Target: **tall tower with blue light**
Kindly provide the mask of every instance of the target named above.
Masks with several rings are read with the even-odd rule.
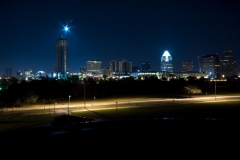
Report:
[[[56,70],[57,74],[61,74],[64,78],[66,76],[68,68],[68,42],[67,38],[63,38],[63,35],[62,38],[57,39],[56,44],[56,59],[55,72]],[[68,31],[68,27],[64,27],[65,33]]]
[[[162,56],[161,59],[161,71],[164,72],[173,72],[173,70],[172,57],[168,51],[165,51]]]
[[[62,74],[66,74],[67,72],[67,67],[68,63],[67,65],[68,56],[67,58],[68,54],[68,40],[65,38],[59,38],[58,40],[57,38],[56,47],[56,66],[55,71]]]

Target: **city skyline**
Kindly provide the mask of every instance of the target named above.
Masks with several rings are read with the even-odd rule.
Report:
[[[216,0],[210,2],[206,1],[194,1],[184,0],[180,2],[176,0],[165,1],[149,0],[130,1],[106,0],[98,1],[94,0],[84,1],[27,1],[0,1],[0,19],[2,23],[1,27],[0,54],[2,60],[0,64],[0,75],[6,74],[5,69],[12,68],[12,75],[16,75],[18,70],[32,69],[34,73],[40,70],[47,72],[53,72],[56,61],[56,40],[62,36],[68,39],[69,68],[70,72],[80,72],[80,67],[85,65],[88,60],[97,59],[101,61],[103,68],[109,68],[109,61],[126,59],[128,61],[132,62],[132,66],[136,66],[141,67],[143,62],[147,62],[151,64],[151,70],[160,71],[161,62],[161,57],[165,50],[168,50],[172,57],[173,61],[173,72],[181,72],[182,61],[193,61],[193,71],[199,71],[198,58],[199,55],[201,61],[203,55],[218,54],[220,59],[224,52],[229,50],[233,51],[233,55],[238,63],[240,62],[240,45],[239,47],[240,23],[238,20],[240,3],[236,1]],[[64,31],[65,26],[69,26],[69,32]]]

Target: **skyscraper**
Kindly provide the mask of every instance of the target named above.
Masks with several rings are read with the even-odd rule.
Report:
[[[161,58],[161,71],[164,72],[173,72],[173,70],[172,57],[168,51],[165,51]]]
[[[120,75],[120,61],[116,60],[111,60],[110,63],[110,70],[111,76],[116,75]]]
[[[126,75],[130,75],[132,72],[132,62],[129,62],[125,59],[123,59],[120,64],[121,64],[121,68],[120,68],[122,72],[122,74]]]
[[[55,71],[64,75],[66,75],[67,71],[68,63],[67,65],[68,61],[67,63],[68,57],[68,40],[65,38],[59,38],[58,40],[57,38],[56,47],[56,60]]]
[[[219,77],[219,70],[220,68],[218,55],[217,54],[214,54],[210,55],[205,55],[202,57],[202,61],[201,68],[202,72],[207,73],[210,78],[215,78]]]
[[[237,63],[234,57],[233,56],[232,51],[226,51],[225,53],[225,50],[222,58],[220,61],[220,70],[221,70],[220,72],[222,76],[224,75],[226,77],[230,77],[234,75],[238,75],[237,67]]]

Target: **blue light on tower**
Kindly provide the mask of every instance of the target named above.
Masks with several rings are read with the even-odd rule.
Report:
[[[66,25],[67,26],[63,26],[63,28],[64,34],[63,32],[64,36],[63,34],[62,38],[67,36],[67,32],[70,32],[70,28]]]
[[[65,31],[68,31],[69,29],[66,25],[64,28]]]

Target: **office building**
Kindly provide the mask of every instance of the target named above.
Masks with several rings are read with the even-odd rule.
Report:
[[[210,55],[206,55],[202,56],[201,71],[205,73],[207,73],[210,78],[216,78],[220,76],[219,70],[220,71],[219,59],[217,54],[212,54]]]
[[[232,51],[224,51],[224,53],[222,59],[220,61],[220,72],[222,77],[230,77],[234,75],[238,75],[238,68],[237,70],[238,66],[237,63],[233,55]]]
[[[68,68],[68,40],[65,38],[59,38],[58,40],[57,38],[56,47],[56,60],[55,71],[58,73],[63,74],[61,75],[66,76]]]
[[[151,66],[150,63],[146,62],[145,62],[143,63],[142,64],[142,71],[150,71]]]
[[[191,61],[182,61],[182,72],[192,72],[193,70],[193,62]]]
[[[111,60],[110,63],[110,68],[111,76],[117,76],[126,75],[130,75],[132,72],[132,62],[129,62],[125,59],[121,60],[123,61],[113,60]]]
[[[164,72],[173,72],[173,70],[172,57],[168,51],[165,51],[162,56],[161,59],[161,71]]]
[[[86,67],[85,66],[81,66],[80,69],[80,73],[82,74],[86,74]]]
[[[110,63],[110,76],[116,75],[120,75],[120,61],[116,60],[111,60]]]
[[[102,75],[102,62],[97,60],[89,60],[88,62],[87,60],[86,67],[86,71],[88,76],[99,77],[103,76]]]
[[[121,69],[121,73],[125,75],[130,75],[132,72],[132,62],[129,62],[125,59],[123,59],[120,64],[121,64],[120,69]]]
[[[12,69],[10,68],[6,68],[6,78],[8,78],[12,77]]]
[[[103,76],[106,77],[110,77],[110,68],[107,68],[103,69]]]
[[[17,77],[18,79],[22,77],[22,73],[19,69],[17,72]]]

